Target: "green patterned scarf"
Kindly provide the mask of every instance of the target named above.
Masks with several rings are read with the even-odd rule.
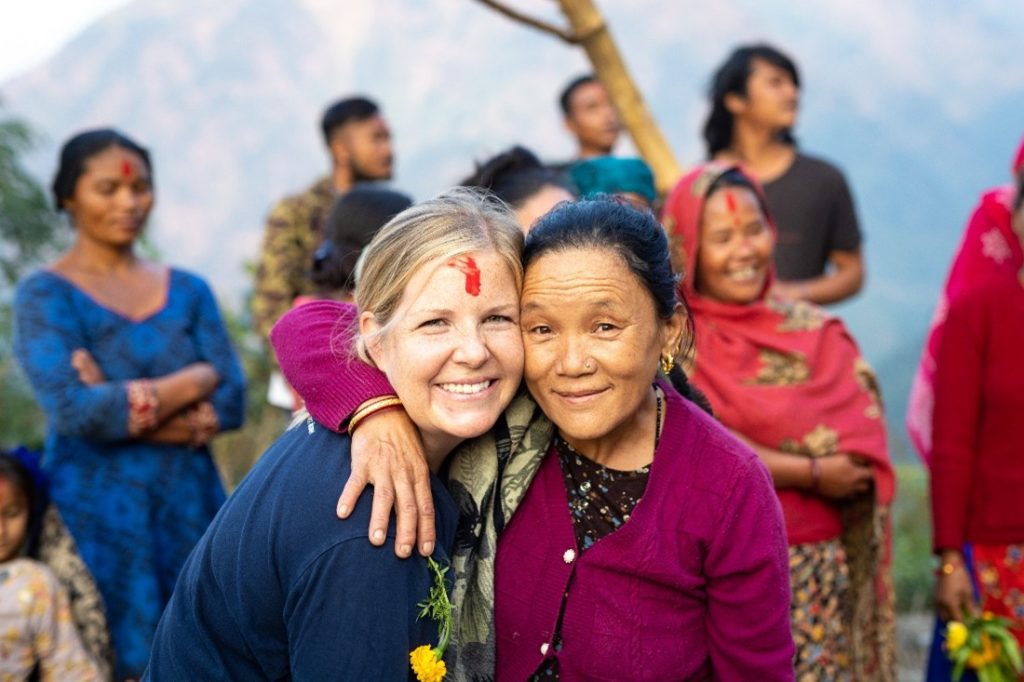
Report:
[[[452,598],[454,606],[454,634],[449,657],[453,670],[452,679],[458,682],[478,682],[495,679],[494,574],[498,536],[524,497],[554,434],[554,427],[527,393],[521,390],[490,432],[459,447],[449,459],[449,488],[460,510],[460,520],[452,560],[455,583]]]

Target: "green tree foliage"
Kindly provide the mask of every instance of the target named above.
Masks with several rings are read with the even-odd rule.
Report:
[[[8,447],[20,443],[38,447],[41,443],[43,418],[11,353],[13,331],[12,308],[13,287],[20,277],[57,253],[68,242],[54,211],[48,206],[43,188],[26,170],[22,163],[23,156],[33,145],[35,138],[27,124],[5,116],[0,119],[0,446]]]
[[[37,265],[55,254],[66,243],[66,239],[58,239],[59,222],[53,210],[48,206],[45,192],[36,180],[26,171],[21,162],[21,156],[31,148],[35,138],[26,124],[14,119],[0,120],[0,273],[3,291],[9,289],[26,270]]]
[[[898,491],[893,507],[893,578],[897,602],[897,611],[901,613],[926,611],[933,607],[932,600],[934,581],[931,568],[931,512],[929,504],[927,471],[918,463],[896,465]]]

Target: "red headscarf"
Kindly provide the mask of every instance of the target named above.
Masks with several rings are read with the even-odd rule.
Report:
[[[739,167],[712,162],[697,168],[679,181],[666,202],[664,221],[683,272],[681,287],[690,305],[696,329],[696,351],[690,378],[708,397],[718,418],[729,428],[761,446],[812,457],[848,452],[873,464],[877,502],[886,507],[894,493],[894,477],[888,460],[885,425],[875,376],[840,320],[809,304],[784,302],[768,296],[771,274],[758,300],[748,304],[724,303],[702,295],[695,287],[701,220],[708,189],[723,174]],[[790,544],[819,541],[835,536],[839,521],[838,507],[824,498],[785,488],[778,492],[785,512]],[[745,175],[755,188],[767,217],[758,183]]]
[[[983,192],[979,203],[972,214],[953,262],[943,291],[938,300],[928,336],[911,390],[906,419],[906,425],[912,442],[926,464],[930,464],[932,447],[931,434],[934,397],[935,359],[942,336],[949,301],[990,278],[1017,277],[1024,265],[1024,253],[1019,236],[1012,230],[1012,211],[1017,189],[1014,185],[1005,185]],[[1011,166],[1015,178],[1024,166],[1024,139],[1022,139]]]

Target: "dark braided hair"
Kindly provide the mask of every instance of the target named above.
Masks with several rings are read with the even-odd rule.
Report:
[[[679,356],[687,358],[693,347],[694,325],[684,298],[677,286],[677,279],[670,263],[668,237],[650,210],[638,210],[626,202],[600,195],[594,198],[561,204],[540,219],[526,237],[523,255],[524,270],[533,261],[546,253],[580,249],[608,249],[618,254],[652,296],[657,316],[664,321],[672,317],[677,304],[681,304],[686,312],[687,341]],[[677,362],[669,376],[673,385],[679,393],[711,414],[711,407],[706,397],[690,383]]]

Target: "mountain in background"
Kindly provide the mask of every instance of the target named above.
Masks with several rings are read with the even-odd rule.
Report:
[[[555,98],[567,80],[589,69],[581,51],[508,20],[470,0],[382,0],[371,3],[301,0],[137,0],[87,28],[47,63],[0,86],[5,105],[46,136],[46,142],[28,162],[41,179],[50,180],[59,144],[79,128],[116,125],[153,149],[158,200],[150,236],[165,259],[207,276],[226,305],[239,307],[250,282],[243,265],[256,259],[266,210],[280,196],[300,189],[328,169],[316,122],[324,105],[348,93],[367,92],[380,101],[393,128],[398,155],[395,186],[423,199],[468,174],[473,162],[514,143],[523,143],[551,160],[570,157],[572,147],[562,128]],[[1024,9],[1020,3],[856,0],[811,1],[727,0],[716,4],[646,0],[600,2],[632,72],[682,162],[699,161],[705,85],[712,70],[737,43],[768,40],[795,56],[804,82],[799,139],[805,151],[838,162],[852,183],[864,231],[869,275],[866,290],[854,303],[839,307],[883,380],[896,450],[906,449],[901,422],[910,381],[936,297],[965,219],[982,188],[1007,181],[1010,156],[1024,128],[1024,71],[1018,68]],[[551,2],[523,0],[518,6],[558,21]]]

